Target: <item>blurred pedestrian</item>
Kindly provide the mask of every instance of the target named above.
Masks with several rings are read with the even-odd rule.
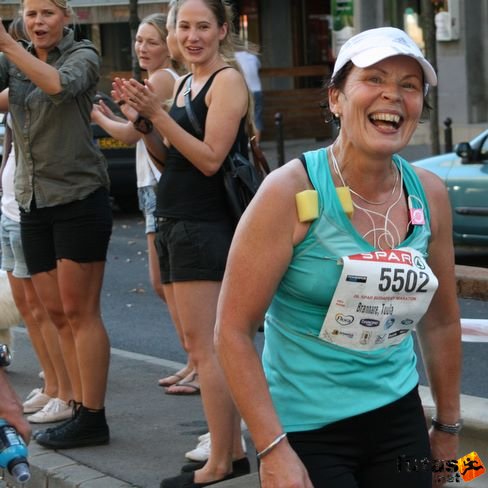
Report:
[[[109,431],[104,408],[110,352],[109,340],[101,318],[100,296],[107,250],[112,228],[112,217],[108,191],[109,181],[105,159],[93,142],[90,124],[90,115],[98,81],[100,60],[95,48],[90,41],[75,41],[73,30],[67,28],[73,13],[66,0],[23,0],[22,17],[30,42],[26,49],[16,43],[0,23],[0,89],[9,88],[9,110],[12,116],[12,127],[16,148],[15,195],[21,211],[21,238],[28,270],[38,296],[58,330],[61,346],[77,407],[72,418],[58,426],[39,432],[36,437],[37,443],[50,448],[69,448],[109,443]]]
[[[165,488],[192,486],[205,486],[249,472],[249,464],[241,446],[240,420],[226,386],[213,346],[216,306],[234,227],[224,188],[221,167],[227,155],[239,147],[247,147],[246,127],[249,102],[249,93],[243,76],[225,60],[234,58],[232,10],[223,0],[184,0],[177,3],[176,35],[185,60],[193,72],[177,84],[173,104],[168,115],[157,102],[154,86],[149,81],[142,85],[135,80],[119,81],[119,96],[139,112],[135,124],[143,133],[150,152],[162,162],[165,168],[158,185],[157,198],[158,231],[156,241],[167,302],[173,304],[182,326],[186,346],[199,374],[203,405],[211,438],[211,456],[201,469],[186,467],[181,475],[163,480],[161,486]],[[205,135],[200,137],[185,108],[184,92],[189,95],[192,110]]]
[[[460,372],[461,356],[460,323],[454,272],[451,211],[444,183],[433,173],[411,166],[397,154],[409,143],[422,115],[428,86],[438,84],[435,71],[413,41],[401,30],[389,27],[369,30],[355,36],[341,47],[328,88],[328,107],[340,126],[338,137],[329,147],[308,152],[269,175],[239,223],[231,249],[219,301],[216,347],[232,393],[257,447],[262,487],[399,488],[432,488],[432,464],[423,469],[408,469],[408,462],[428,463],[437,460],[456,460],[460,422]],[[430,442],[418,389],[419,380],[412,332],[415,326],[436,408]],[[265,345],[261,362],[253,345],[253,337],[265,313]]]
[[[254,110],[254,124],[255,130],[254,134],[257,142],[259,145],[261,139],[261,135],[264,128],[263,117],[263,99],[262,86],[260,76],[261,63],[258,54],[257,48],[253,46],[246,48],[248,49],[237,50],[235,54],[236,59],[244,75],[247,85],[253,96]]]

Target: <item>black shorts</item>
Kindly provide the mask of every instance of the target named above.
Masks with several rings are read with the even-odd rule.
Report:
[[[432,488],[432,470],[429,438],[421,402],[416,388],[404,397],[388,405],[354,417],[342,420],[313,431],[289,433],[288,440],[308,470],[313,486],[332,488]]]
[[[222,281],[228,254],[234,231],[234,227],[231,222],[221,221],[211,222],[182,220],[158,218],[157,232],[155,242],[160,265],[161,283],[204,280],[213,281]]]
[[[21,238],[28,270],[31,275],[56,269],[58,259],[67,259],[80,263],[98,262],[106,260],[108,246],[112,230],[112,212],[108,192],[105,188],[101,188],[84,199],[52,207],[36,208],[34,204],[29,212],[21,212]]]

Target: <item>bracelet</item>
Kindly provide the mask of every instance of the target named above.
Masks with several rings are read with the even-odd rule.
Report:
[[[438,421],[433,416],[432,419],[432,427],[436,430],[448,433],[452,435],[458,435],[463,427],[463,422],[461,418],[457,423],[453,424],[445,424]]]
[[[134,128],[138,131],[144,134],[149,134],[153,129],[153,123],[147,118],[140,115],[138,117],[133,123]]]
[[[261,459],[275,448],[287,435],[288,434],[284,432],[279,435],[266,447],[261,451],[256,454],[257,458]]]

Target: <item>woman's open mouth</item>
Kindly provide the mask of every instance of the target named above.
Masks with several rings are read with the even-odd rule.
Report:
[[[388,113],[374,113],[369,116],[369,120],[377,127],[382,128],[387,128],[392,129],[390,128],[398,129],[401,125],[404,119],[400,115],[396,114]]]

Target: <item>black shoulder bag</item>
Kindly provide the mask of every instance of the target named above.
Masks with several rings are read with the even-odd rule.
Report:
[[[250,140],[250,144],[254,159],[254,164],[247,158],[238,152],[228,155],[222,166],[223,180],[227,198],[233,216],[237,222],[256,193],[265,176],[270,172],[269,166],[264,155],[252,137]],[[195,131],[199,137],[203,137],[203,132],[199,123],[192,109],[190,101],[191,83],[191,74],[186,81],[184,94],[185,107],[187,115]]]

